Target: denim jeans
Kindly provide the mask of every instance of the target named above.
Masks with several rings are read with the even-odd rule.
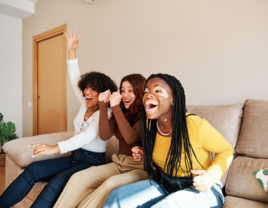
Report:
[[[88,168],[92,166],[100,165],[105,163],[105,153],[97,153],[88,151],[80,149],[73,151],[70,157],[65,157],[47,160],[39,161],[33,163],[28,166],[18,178],[13,181],[0,197],[0,208],[9,208],[21,201],[31,190],[35,183],[42,181],[48,183],[41,192],[31,207],[34,208],[47,208],[52,207],[61,193],[69,179],[73,174],[77,172]]]
[[[221,190],[221,181],[216,182],[208,192],[200,192],[192,187],[181,190],[170,194],[165,191],[154,181],[149,179],[141,181],[120,187],[112,191],[106,200],[103,208],[145,208],[149,207],[156,208],[170,207],[185,208],[221,208],[225,202],[225,200]],[[182,180],[181,178],[180,183],[182,184],[187,181]]]

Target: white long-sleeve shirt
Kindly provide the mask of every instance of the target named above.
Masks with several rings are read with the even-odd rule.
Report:
[[[67,66],[69,78],[71,82],[72,86],[77,97],[81,104],[79,111],[74,121],[74,125],[75,129],[73,137],[65,141],[59,142],[58,145],[60,149],[61,153],[65,153],[71,151],[81,148],[89,151],[96,152],[105,152],[106,146],[107,141],[100,140],[99,131],[99,109],[86,121],[84,121],[84,116],[87,110],[86,102],[81,91],[78,86],[78,82],[80,78],[80,72],[77,59],[72,60],[67,60]],[[111,113],[111,109],[108,107],[108,117],[110,118]]]

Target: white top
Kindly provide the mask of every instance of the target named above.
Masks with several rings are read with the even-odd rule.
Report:
[[[61,153],[65,153],[71,151],[81,148],[89,151],[96,152],[105,152],[106,146],[107,141],[100,140],[99,131],[99,109],[86,121],[84,121],[84,117],[86,110],[87,112],[86,102],[81,91],[78,86],[78,82],[80,78],[80,72],[77,59],[67,60],[67,66],[69,78],[71,82],[72,86],[77,97],[81,104],[79,111],[74,121],[74,125],[75,129],[73,137],[65,141],[59,142],[58,145],[60,149]],[[112,110],[108,107],[108,117],[110,118]]]

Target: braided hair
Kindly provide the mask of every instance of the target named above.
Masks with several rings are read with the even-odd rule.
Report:
[[[173,175],[177,176],[177,174],[182,165],[181,164],[181,159],[182,151],[184,148],[185,156],[185,162],[186,172],[183,172],[185,176],[189,177],[188,173],[190,173],[190,177],[192,177],[191,169],[193,169],[192,158],[192,153],[197,159],[190,141],[187,127],[186,116],[186,112],[185,95],[184,90],[179,80],[173,76],[166,74],[160,74],[152,74],[147,80],[145,86],[150,79],[156,78],[160,78],[168,84],[171,89],[173,96],[172,128],[172,133],[171,144],[167,156],[163,172],[164,171],[169,179],[173,180]],[[148,174],[153,176],[153,178],[161,185],[163,181],[163,177],[160,177],[159,173],[153,168],[152,156],[157,133],[156,120],[147,119],[145,109],[143,105],[142,109],[140,126],[141,132],[141,138],[143,146],[144,166],[145,169]]]

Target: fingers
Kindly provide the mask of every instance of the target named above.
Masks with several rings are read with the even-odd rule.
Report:
[[[77,41],[78,41],[82,33],[82,31],[80,31],[77,37]]]
[[[64,32],[64,36],[65,35],[67,42],[69,39],[66,32]]]
[[[37,152],[35,152],[32,156],[32,158],[36,157],[45,153],[43,152],[45,151],[41,150]]]
[[[73,33],[72,38],[75,38],[75,32],[76,34],[75,29],[76,28],[73,28]]]
[[[135,161],[139,161],[143,160],[143,150],[140,150],[138,146],[136,146],[132,148],[132,153],[133,151],[132,155]]]
[[[39,143],[35,144],[28,145],[28,147],[36,147],[40,145]]]
[[[137,152],[138,149],[139,151],[138,146],[136,146],[132,148],[131,151],[133,152]]]
[[[73,38],[72,37],[69,29],[66,31],[68,31],[69,39]]]
[[[143,156],[142,155],[133,153],[132,155],[135,161],[139,161],[143,160]]]
[[[111,91],[107,90],[104,92],[100,93],[98,99],[99,97],[99,101],[102,101],[106,103],[107,102],[109,102],[110,92]]]

